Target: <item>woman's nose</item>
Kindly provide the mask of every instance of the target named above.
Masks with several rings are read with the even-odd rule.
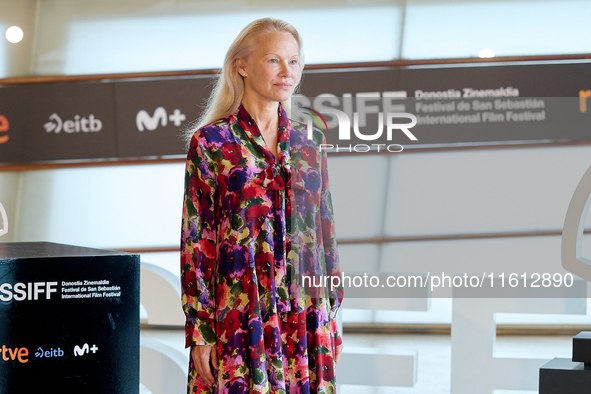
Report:
[[[281,65],[280,76],[285,77],[290,77],[291,75],[291,71],[288,63],[286,62],[282,62]]]

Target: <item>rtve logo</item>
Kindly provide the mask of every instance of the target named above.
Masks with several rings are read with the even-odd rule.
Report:
[[[27,363],[28,361],[29,352],[27,348],[8,348],[4,344],[0,350],[2,360],[5,362],[18,360],[22,364]]]
[[[181,126],[182,122],[186,120],[186,115],[182,113],[179,109],[174,109],[173,113],[169,115],[168,114],[165,108],[160,106],[156,108],[156,109],[151,117],[148,112],[144,110],[137,111],[136,120],[136,124],[138,131],[142,132],[147,129],[151,131],[157,129],[159,125],[163,127],[167,126],[169,121],[173,123],[177,127]]]
[[[102,130],[102,121],[98,119],[91,113],[88,118],[77,115],[74,116],[74,120],[67,120],[63,121],[56,112],[49,116],[50,121],[44,124],[44,127],[47,133],[55,132],[57,134],[61,132],[62,130],[67,133],[90,132],[98,132]]]
[[[1,115],[0,116],[0,144],[6,143],[9,139],[9,136],[5,134],[1,134],[4,132],[8,132],[9,128],[9,124],[8,120],[5,116]]]
[[[580,90],[579,93],[579,100],[580,112],[582,113],[586,113],[587,111],[587,98],[591,97],[591,90]]]

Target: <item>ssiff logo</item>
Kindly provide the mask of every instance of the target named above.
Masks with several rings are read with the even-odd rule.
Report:
[[[29,283],[19,282],[13,285],[7,282],[0,284],[0,301],[6,302],[17,301],[36,301],[42,299],[41,294],[46,293],[45,299],[50,301],[52,293],[57,293],[56,287],[59,282],[27,282]]]
[[[139,110],[136,116],[136,124],[138,131],[142,132],[146,130],[146,129],[152,131],[158,128],[159,126],[166,127],[169,121],[173,123],[177,127],[181,126],[182,122],[186,120],[186,115],[182,113],[179,109],[174,109],[173,113],[169,115],[168,114],[165,108],[160,106],[156,108],[156,109],[151,117],[148,112],[144,110]]]
[[[1,115],[0,116],[0,144],[2,144],[8,142],[9,138],[8,134],[3,134],[1,133],[8,132],[9,128],[9,124],[8,120],[5,116]]]
[[[587,100],[591,95],[591,89],[589,90],[580,90],[579,93],[579,100],[580,112],[582,113],[586,113],[587,111]]]

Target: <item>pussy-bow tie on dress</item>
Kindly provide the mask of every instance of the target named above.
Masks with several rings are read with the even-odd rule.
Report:
[[[254,121],[241,105],[238,112],[239,123],[247,135],[253,142],[261,154],[265,157],[267,166],[253,179],[254,183],[274,192],[273,206],[275,214],[275,222],[281,224],[275,227],[274,241],[276,246],[275,250],[274,267],[270,270],[271,282],[275,288],[271,289],[277,310],[283,321],[294,323],[297,321],[299,291],[294,277],[297,273],[297,268],[288,263],[287,257],[291,248],[291,242],[288,229],[295,224],[292,220],[294,212],[294,189],[305,190],[305,184],[301,175],[290,162],[290,123],[283,109],[279,105],[278,154],[278,159],[275,158],[266,144],[259,129]],[[276,247],[280,245],[281,251]]]

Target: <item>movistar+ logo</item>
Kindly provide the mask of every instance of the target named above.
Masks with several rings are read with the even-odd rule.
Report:
[[[88,344],[89,343],[86,343],[81,347],[77,345],[74,348],[74,356],[82,356],[89,353],[90,350],[94,355],[98,350],[98,348],[95,343],[90,348]]]
[[[148,112],[144,110],[137,111],[136,120],[136,124],[138,131],[142,132],[146,130],[146,129],[151,131],[157,129],[159,126],[166,127],[169,121],[173,123],[176,127],[180,127],[182,123],[186,119],[186,115],[182,113],[179,109],[174,109],[173,113],[169,115],[168,114],[165,108],[160,106],[156,108],[156,109],[151,117]]]

